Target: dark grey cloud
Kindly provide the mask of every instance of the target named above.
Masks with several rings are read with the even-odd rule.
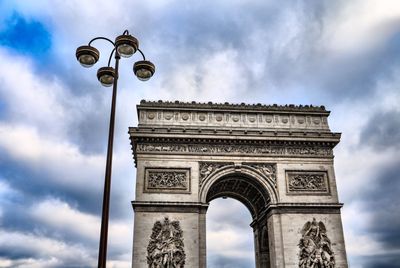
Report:
[[[18,201],[26,206],[37,202],[48,197],[57,197],[68,203],[76,205],[79,210],[85,213],[96,215],[100,215],[101,211],[104,179],[103,166],[100,171],[95,172],[89,177],[83,178],[87,182],[83,181],[81,185],[66,185],[61,179],[56,177],[57,175],[46,173],[33,167],[30,167],[18,162],[11,160],[7,155],[0,153],[0,172],[3,181],[7,182],[13,189],[16,189],[23,194],[23,198]],[[121,188],[116,186],[112,188],[112,199],[110,211],[110,217],[116,219],[127,218],[131,218],[131,208],[129,200],[126,195],[121,194]],[[14,217],[5,217],[4,222],[12,226],[16,222],[10,221]],[[23,225],[29,228],[29,224]],[[92,188],[94,184],[97,188]],[[10,213],[13,213],[11,209]]]
[[[396,149],[400,148],[400,112],[395,110],[391,110],[389,111],[378,111],[371,116],[365,126],[361,133],[360,140],[360,146],[369,146],[378,151],[384,150],[389,148]]]
[[[117,35],[125,29],[116,29],[123,23],[138,38],[145,53],[157,65],[157,73],[152,81],[160,81],[160,85],[174,85],[169,82],[172,75],[180,72],[181,65],[188,64],[195,66],[198,91],[205,71],[198,67],[207,57],[230,49],[238,54],[232,64],[241,65],[241,72],[248,82],[245,96],[241,96],[239,101],[258,102],[277,100],[301,104],[304,99],[331,106],[345,102],[369,103],[381,80],[392,80],[394,70],[399,69],[400,28],[389,36],[380,47],[344,54],[329,50],[321,44],[327,22],[349,6],[350,1],[289,1],[281,2],[269,0],[265,1],[199,1],[195,3],[170,2],[159,9],[146,2],[134,3],[131,8],[126,2],[128,17],[121,16],[121,23],[108,23]],[[94,35],[103,33],[105,29],[95,28],[70,29],[70,21],[51,34],[51,46],[39,58],[28,52],[29,58],[33,60],[33,73],[38,79],[61,80],[69,99],[59,101],[72,120],[60,123],[60,128],[66,133],[59,139],[76,145],[84,155],[105,154],[109,112],[109,100],[95,78],[97,68],[104,65],[106,50],[101,50],[102,59],[93,69],[82,69],[76,61],[74,53],[77,46],[84,44]],[[25,209],[50,197],[55,197],[75,206],[80,212],[100,216],[104,169],[96,170],[88,180],[97,180],[99,185],[92,188],[83,181],[80,187],[66,186],[58,183],[55,175],[27,166],[0,151],[0,178],[22,194],[9,200],[6,207],[2,209],[3,215],[1,225],[2,230],[28,233],[37,230],[49,237],[72,243],[79,241],[93,253],[97,250],[92,241],[82,239],[67,231],[61,234],[53,227],[44,225],[27,214]],[[384,172],[378,171],[371,175],[374,179],[354,194],[356,200],[369,200],[364,208],[375,212],[368,231],[389,249],[399,249],[400,233],[396,226],[400,226],[397,194],[400,190],[398,175],[400,170],[395,166],[388,166]],[[370,118],[361,135],[361,145],[373,148],[378,153],[383,153],[387,148],[399,148],[399,111],[385,112],[377,112]],[[212,216],[212,201],[208,216],[214,220],[213,230],[220,231],[228,228],[242,234],[252,234],[250,215],[244,206],[242,211],[223,209],[221,213]],[[132,175],[130,186],[134,184],[133,174],[128,175],[120,173],[112,179],[119,185],[113,185],[111,218],[124,219],[132,216],[132,209],[126,197],[130,191],[121,181]],[[254,257],[250,260],[223,256],[217,252],[208,259],[210,267],[254,267]],[[400,262],[397,256],[388,253],[380,256],[366,257],[362,261],[366,267],[393,267]],[[41,258],[33,249],[20,250],[0,247],[0,256],[16,259],[28,257]],[[0,123],[28,123],[23,121],[13,122],[11,108],[0,95]],[[39,23],[49,30],[57,29],[57,25],[52,23],[52,19],[32,15],[33,21]],[[119,126],[116,143],[129,147],[126,126]],[[130,59],[123,62],[124,77],[131,73],[131,65],[136,59]],[[252,239],[245,238],[237,244],[246,249],[252,248]],[[144,93],[136,90],[138,95],[144,94],[158,100],[158,89]],[[88,31],[87,40],[81,40],[78,32]],[[110,255],[115,256],[124,254],[115,249],[110,249]],[[120,87],[133,88],[127,78]],[[263,73],[257,75],[253,68],[257,64]],[[84,263],[66,258],[64,263]],[[70,170],[60,170],[60,175],[68,174]],[[130,115],[119,115],[118,122]],[[394,26],[397,22],[387,19]]]
[[[369,201],[366,202],[368,209],[372,210],[374,217],[372,222],[371,231],[376,234],[389,250],[395,248],[400,249],[400,199],[398,196],[400,192],[400,160],[398,159],[395,163],[384,167],[375,180],[375,185],[380,185],[369,192],[365,193]],[[400,255],[399,260],[400,262]]]
[[[85,154],[105,153],[107,144],[109,118],[111,99],[107,100],[100,90],[104,90],[98,85],[94,92],[88,93],[84,96],[88,101],[82,101],[82,106],[66,108],[75,116],[76,120],[73,120],[70,125],[66,127],[70,141],[79,146],[79,149]]]
[[[398,158],[394,163],[389,163],[383,167],[378,171],[371,173],[372,178],[368,178],[368,186],[359,189],[360,193],[356,198],[362,201],[362,208],[367,211],[371,216],[367,224],[367,229],[363,231],[368,233],[372,240],[378,241],[382,246],[379,253],[369,252],[363,253],[368,256],[360,256],[356,262],[363,263],[365,267],[397,267],[400,262],[400,255],[392,253],[400,250],[400,201],[399,197],[400,189],[400,162]]]
[[[366,265],[363,267],[370,268],[395,268],[399,267],[399,258],[398,253],[389,253],[382,256],[378,255],[372,256],[366,256],[362,257],[364,265]]]
[[[225,3],[214,4],[208,1],[193,5],[171,5],[161,12],[154,14],[148,22],[147,29],[154,36],[154,50],[161,52],[154,57],[161,60],[157,65],[163,79],[167,82],[169,78],[183,63],[198,62],[211,54],[228,49],[232,49],[238,52],[238,63],[242,65],[251,89],[253,93],[260,94],[296,90],[308,95],[303,97],[315,100],[323,98],[333,104],[343,101],[363,101],[373,93],[379,81],[390,76],[400,64],[398,55],[400,51],[398,32],[394,32],[381,47],[370,50],[362,49],[346,54],[321,46],[328,21],[336,16],[351,3],[344,1],[289,1],[277,4],[272,1],[252,2],[233,5]],[[253,68],[255,64],[263,66],[265,74],[260,78],[254,74]]]

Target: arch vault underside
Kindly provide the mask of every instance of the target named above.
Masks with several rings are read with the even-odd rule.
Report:
[[[251,179],[239,175],[235,175],[237,176],[225,177],[220,179],[212,185],[208,192],[206,201],[208,203],[217,198],[222,197],[230,197],[236,199],[244,204],[249,210],[254,220],[258,215],[260,215],[263,211],[268,205],[270,201],[268,194],[263,190],[261,185],[255,182],[251,181]]]
[[[135,199],[132,203],[135,213],[132,268],[192,267],[206,268],[206,213],[209,202],[220,197],[231,197],[243,203],[249,210],[253,219],[251,225],[254,235],[256,267],[347,267],[340,211],[342,205],[338,202],[333,163],[333,149],[340,139],[340,134],[331,132],[327,120],[329,113],[324,107],[302,106],[208,104],[172,102],[154,102],[142,101],[138,108],[139,125],[129,130],[137,170]]]

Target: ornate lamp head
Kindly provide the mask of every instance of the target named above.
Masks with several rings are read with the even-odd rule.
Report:
[[[115,41],[115,46],[118,53],[123,57],[127,58],[131,56],[138,50],[139,44],[138,40],[134,37],[128,34],[124,34],[119,36],[118,36]]]
[[[110,67],[101,67],[97,72],[97,77],[101,84],[106,87],[109,87],[113,85],[116,74],[114,68]]]
[[[133,70],[138,79],[142,81],[146,81],[150,79],[153,75],[155,72],[155,65],[149,61],[144,60],[135,62],[133,69]]]
[[[98,60],[100,56],[100,55],[99,51],[95,48],[91,46],[84,45],[77,48],[76,53],[76,57],[82,66],[88,68],[93,66]]]

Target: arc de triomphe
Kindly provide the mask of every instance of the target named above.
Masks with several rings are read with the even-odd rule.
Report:
[[[171,267],[206,268],[206,213],[209,202],[218,197],[230,197],[241,201],[249,210],[253,219],[251,225],[254,235],[256,267],[347,267],[346,256],[340,211],[341,205],[338,200],[333,161],[333,149],[340,140],[340,133],[331,133],[327,121],[329,113],[324,107],[263,105],[163,102],[142,101],[137,107],[139,120],[138,126],[129,129],[137,171],[136,186],[136,200],[132,202],[134,212],[133,268],[163,268]]]

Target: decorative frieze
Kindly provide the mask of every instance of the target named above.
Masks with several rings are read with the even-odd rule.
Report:
[[[186,193],[190,193],[190,169],[175,169],[153,168],[146,168],[145,173],[145,192],[163,192]]]
[[[301,231],[302,237],[298,245],[300,249],[299,256],[299,268],[311,268],[315,267],[328,268],[335,268],[335,256],[332,247],[331,241],[328,237],[326,227],[322,221],[317,222],[314,217],[312,222],[308,221],[303,227]]]
[[[186,256],[184,249],[183,234],[179,221],[172,221],[170,222],[168,217],[166,217],[163,222],[159,221],[156,221],[152,229],[152,234],[151,234],[149,243],[147,247],[147,262],[149,268],[184,268]]]
[[[281,145],[268,145],[270,144],[260,145],[226,144],[178,144],[144,143],[139,143],[136,147],[136,153],[157,152],[198,154],[239,155],[244,155],[277,156],[288,156],[321,157],[332,157],[332,149],[329,147],[306,145],[293,145],[289,146]]]
[[[329,194],[329,187],[328,176],[326,171],[286,171],[287,191],[288,193],[297,194]]]
[[[273,113],[262,113],[230,112],[227,111],[223,112],[186,111],[157,110],[147,109],[140,109],[140,124],[145,125],[176,125],[199,126],[215,126],[260,128],[306,129],[329,130],[328,124],[326,119],[327,115],[315,114],[307,116],[307,121],[304,114],[292,114],[275,112]]]

